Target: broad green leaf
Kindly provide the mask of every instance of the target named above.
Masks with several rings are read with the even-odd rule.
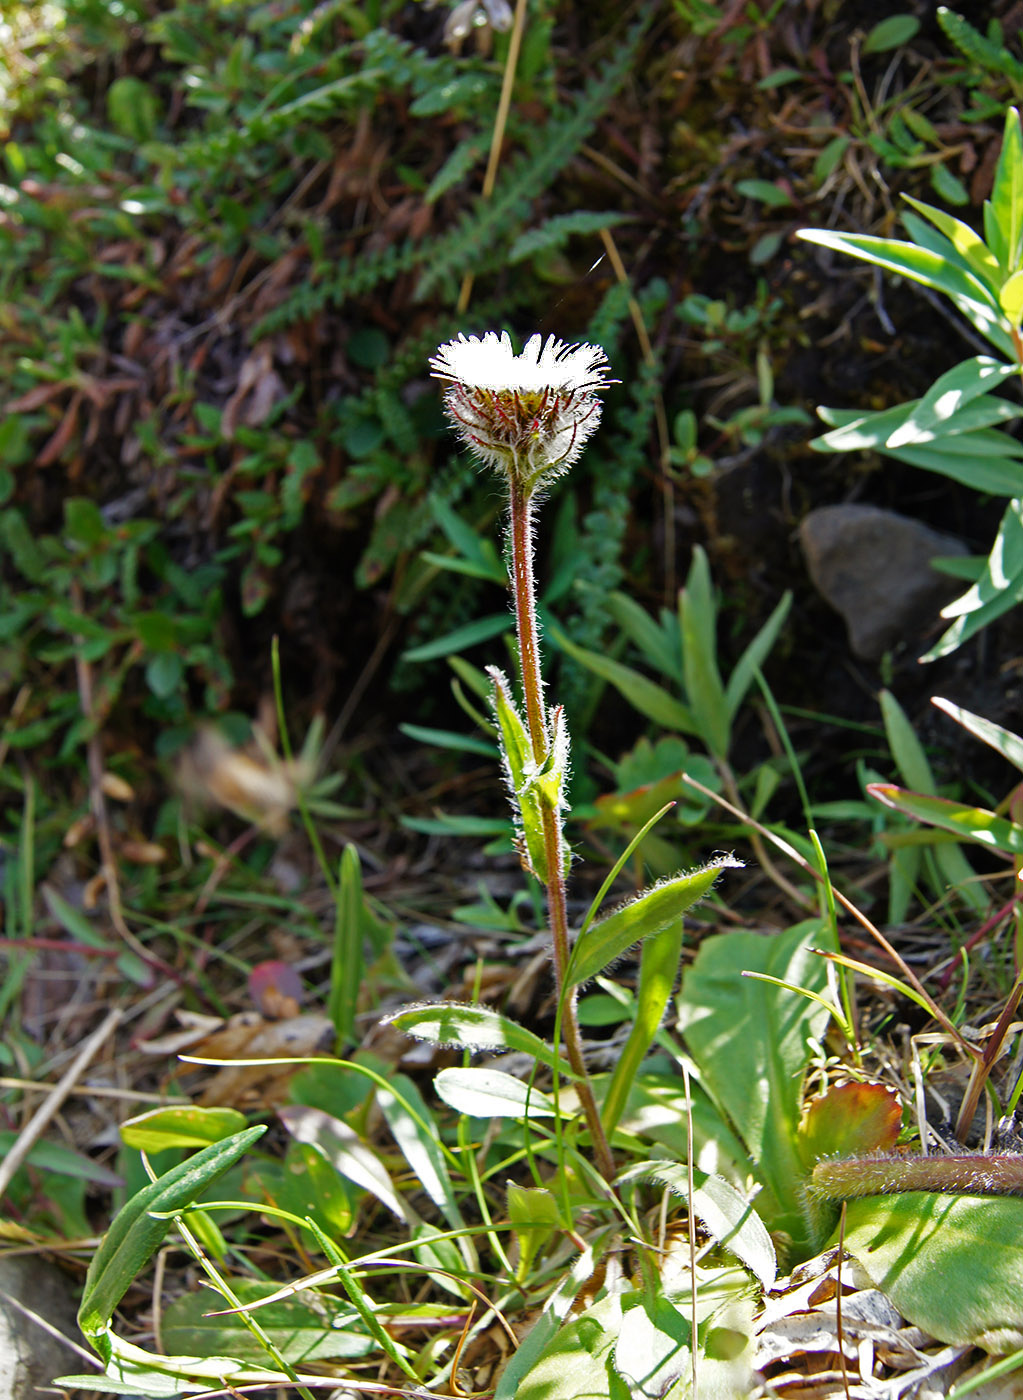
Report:
[[[960,482],[976,492],[1003,497],[1016,497],[1023,488],[1023,470],[1019,462],[1006,458],[983,457],[969,454],[977,435],[971,434],[960,438],[945,438],[927,447],[902,448],[887,453],[896,459]]]
[[[625,1308],[614,1349],[614,1370],[627,1385],[629,1400],[654,1400],[667,1395],[679,1380],[692,1374],[692,1341],[691,1324],[675,1304],[662,1295],[644,1293],[634,1300],[634,1306]]]
[[[292,1141],[288,1144],[278,1176],[266,1171],[261,1172],[260,1180],[271,1203],[301,1218],[309,1217],[333,1237],[343,1238],[352,1228],[356,1207],[352,1188],[317,1148],[309,1144]]]
[[[443,1069],[435,1076],[434,1085],[440,1097],[459,1113],[482,1118],[531,1118],[556,1116],[555,1106],[547,1095],[500,1070],[468,1067]]]
[[[667,728],[692,735],[699,735],[699,729],[691,711],[660,686],[632,668],[601,654],[592,652],[573,643],[560,628],[554,626],[549,629],[549,635],[559,648],[615,687],[633,707],[646,717]]]
[[[404,1199],[397,1192],[387,1169],[375,1152],[365,1144],[347,1123],[322,1110],[301,1105],[287,1105],[278,1112],[286,1129],[297,1142],[316,1148],[341,1176],[356,1186],[372,1194],[400,1220],[408,1221],[412,1214]]]
[[[938,378],[907,418],[890,436],[885,445],[890,449],[928,443],[950,431],[964,431],[953,424],[964,407],[1007,379],[1020,374],[1019,364],[1007,364],[987,356],[977,356],[963,362]]]
[[[877,1286],[910,1322],[945,1344],[976,1345],[997,1355],[1023,1346],[1023,1253],[1018,1244],[1023,1235],[1023,1199],[913,1192],[900,1195],[868,1197],[847,1202],[843,1241]]]
[[[245,1115],[232,1108],[189,1105],[154,1109],[123,1122],[120,1128],[121,1139],[126,1146],[150,1153],[172,1147],[183,1148],[203,1147],[223,1140],[243,1130],[246,1125]]]
[[[1006,854],[1023,855],[1023,827],[990,811],[947,799],[911,792],[890,784],[871,783],[866,790],[882,803],[915,819],[953,833],[963,840],[969,840]]]
[[[259,1309],[257,1316],[261,1326],[273,1340],[285,1360],[296,1366],[334,1358],[353,1359],[364,1357],[376,1350],[376,1341],[360,1330],[360,1320],[351,1305],[323,1292],[301,1290],[286,1298],[277,1300]],[[244,1362],[267,1362],[267,1353],[258,1339],[251,1334],[237,1314],[206,1316],[226,1305],[207,1288],[197,1292],[187,1293],[170,1303],[163,1311],[161,1337],[164,1347],[171,1352],[201,1357],[230,1356]],[[241,1304],[255,1303],[279,1290],[275,1283],[243,1278],[231,1284]]]
[[[953,215],[905,194],[905,201],[932,222],[948,239],[963,258],[993,292],[997,292],[1002,276],[998,260],[973,228]]]
[[[998,533],[980,578],[966,593],[942,610],[942,617],[959,619],[923,660],[930,660],[954,650],[972,634],[1023,599],[1023,497],[1010,501],[1000,524]]]
[[[921,400],[910,400],[891,409],[867,414],[821,407],[817,410],[819,415],[826,423],[834,423],[834,430],[812,442],[811,446],[820,451],[840,451],[870,449],[885,450],[891,437],[916,409]],[[972,402],[949,422],[940,441],[941,446],[959,436],[1010,421],[1023,415],[1023,408],[1004,399],[986,396]],[[1000,443],[1000,450],[1007,455],[1012,455],[1013,442]]]
[[[1023,771],[1023,739],[993,722],[976,715],[940,697],[932,697],[931,703],[947,714],[977,738],[999,752],[1018,769]]]
[[[566,975],[566,986],[580,985],[595,976],[634,945],[677,924],[689,908],[708,893],[723,869],[740,868],[742,863],[729,856],[720,856],[713,859],[703,867],[688,873],[677,875],[650,888],[602,920],[589,926],[580,936],[573,950]]]
[[[693,1211],[713,1238],[733,1252],[768,1290],[773,1286],[777,1271],[776,1253],[770,1234],[749,1200],[721,1177],[694,1167]],[[652,1161],[627,1174],[627,1180],[650,1178],[667,1186],[686,1201],[689,1195],[689,1169],[684,1163]]]
[[[965,594],[942,609],[942,617],[960,617],[1001,596],[1013,594],[1023,576],[1023,497],[1010,501],[1002,518],[981,577]]]
[[[803,1211],[802,1184],[805,1175],[796,1147],[802,1104],[802,1086],[812,1042],[822,1034],[829,1018],[826,1009],[791,990],[742,977],[742,971],[760,972],[822,995],[828,990],[825,960],[813,955],[812,947],[835,948],[834,936],[825,923],[812,919],[780,934],[727,933],[705,940],[686,975],[677,1001],[679,1028],[696,1063],[702,1085],[744,1141],[763,1189],[757,1198],[757,1210],[770,1231],[790,1236],[794,1257],[800,1257],[815,1244]]]
[[[473,1050],[486,1050],[499,1053],[516,1051],[528,1054],[549,1068],[556,1066],[563,1077],[574,1078],[574,1073],[565,1061],[556,1056],[552,1047],[531,1031],[488,1007],[464,1003],[437,1003],[414,1006],[385,1017],[384,1022],[420,1039],[442,1046]]]
[[[1004,240],[1004,255],[999,255],[1006,273],[1011,274],[1019,270],[1023,248],[1023,138],[1018,111],[1010,106],[1006,114],[1002,147],[995,173],[990,203],[993,219]]]
[[[622,1303],[618,1294],[611,1294],[574,1317],[549,1340],[526,1375],[519,1378],[514,1400],[611,1400],[609,1368],[622,1321]]]
[[[204,1189],[230,1167],[264,1134],[265,1127],[253,1127],[208,1147],[164,1174],[129,1200],[118,1212],[90,1264],[78,1316],[79,1325],[106,1361],[110,1357],[110,1341],[105,1332],[118,1303],[161,1242],[171,1223],[166,1218],[154,1219],[149,1212],[165,1212],[186,1209]]]
[[[772,650],[790,609],[793,595],[787,590],[767,620],[744,650],[730,676],[725,688],[725,701],[729,717],[734,718],[756,676]]]
[[[555,1197],[545,1188],[526,1188],[509,1181],[507,1185],[507,1200],[508,1218],[519,1248],[519,1258],[516,1268],[516,1276],[520,1282],[528,1278],[533,1261],[541,1248],[562,1226],[562,1217]]]

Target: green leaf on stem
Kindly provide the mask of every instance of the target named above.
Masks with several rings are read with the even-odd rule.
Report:
[[[121,1123],[120,1133],[125,1146],[148,1152],[157,1152],[171,1147],[184,1148],[204,1147],[223,1140],[245,1129],[246,1120],[243,1114],[229,1107],[204,1107],[196,1105],[156,1108]]]
[[[696,1063],[701,1084],[746,1145],[762,1188],[756,1208],[770,1231],[790,1236],[796,1254],[817,1244],[804,1214],[802,1188],[805,1174],[796,1145],[809,1043],[822,1034],[830,1015],[825,1008],[791,990],[742,977],[743,971],[763,972],[781,981],[822,995],[827,992],[827,970],[823,960],[814,956],[810,945],[835,946],[835,936],[826,923],[812,919],[779,934],[727,933],[705,941],[688,970],[677,1003],[680,1030]]]
[[[563,1077],[574,1078],[574,1073],[566,1062],[557,1057],[552,1047],[526,1028],[486,1006],[458,1003],[438,1003],[410,1007],[384,1018],[383,1022],[419,1039],[444,1047],[455,1047],[472,1051],[484,1050],[496,1053],[519,1052],[528,1054],[548,1068],[556,1068]]]
[[[891,435],[885,445],[890,449],[917,444],[928,443],[950,431],[963,431],[954,425],[959,413],[972,401],[1010,377],[1020,375],[1020,365],[998,361],[989,356],[978,356],[968,359],[939,377],[909,415]]]
[[[1007,275],[1018,271],[1023,254],[1023,136],[1018,110],[1010,107],[1006,114],[1002,147],[996,168],[991,197],[985,208],[985,229],[990,225],[997,230],[998,247],[989,234],[989,241]]]
[[[998,260],[974,229],[958,218],[942,210],[904,194],[906,201],[940,230],[976,274],[993,292],[997,292],[1003,276]]]
[[[709,893],[722,869],[740,868],[743,863],[728,855],[724,855],[689,873],[679,874],[652,887],[618,909],[603,920],[586,928],[574,947],[566,973],[566,986],[577,986],[595,976],[634,945],[677,924],[689,908]]]

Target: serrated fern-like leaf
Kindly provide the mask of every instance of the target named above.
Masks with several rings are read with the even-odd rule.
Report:
[[[1008,78],[1015,84],[1023,84],[1023,64],[1014,58],[1005,47],[991,41],[959,14],[944,7],[938,7],[938,21],[946,36],[968,60],[986,72],[997,72]]]
[[[553,217],[535,229],[528,230],[517,238],[510,248],[507,256],[510,263],[515,263],[541,252],[562,247],[571,235],[588,234],[626,222],[630,218],[627,214],[608,211],[604,212],[577,211]]]
[[[551,184],[564,167],[574,158],[627,75],[647,22],[645,15],[629,32],[615,57],[611,59],[575,102],[550,116],[532,147],[513,161],[488,201],[480,198],[454,229],[434,246],[416,291],[417,299],[422,299],[442,281],[471,267],[477,272],[505,261],[507,246],[528,216],[537,195]]]

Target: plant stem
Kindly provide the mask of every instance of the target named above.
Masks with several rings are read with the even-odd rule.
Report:
[[[568,1059],[578,1077],[577,1091],[592,1139],[596,1162],[602,1176],[609,1182],[615,1177],[614,1162],[586,1070],[581,1036],[577,1020],[575,988],[565,990],[565,977],[570,951],[569,946],[563,834],[559,814],[544,805],[542,809],[543,836],[548,877],[546,887],[556,989],[559,1000],[563,1002],[563,1036]],[[547,757],[550,737],[543,713],[543,692],[535,598],[532,538],[532,491],[513,480],[510,485],[510,505],[511,571],[516,619],[522,686],[533,757],[539,768]]]

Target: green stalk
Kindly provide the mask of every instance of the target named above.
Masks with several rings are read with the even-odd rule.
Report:
[[[565,990],[566,972],[570,955],[565,877],[565,852],[560,817],[544,804],[541,810],[547,873],[548,920],[552,941],[556,990],[563,1007],[563,1036],[568,1059],[579,1079],[577,1090],[591,1136],[598,1170],[608,1183],[615,1178],[615,1165],[586,1069],[577,1016],[575,987]],[[510,508],[511,570],[519,651],[521,677],[528,729],[535,762],[539,768],[547,757],[550,739],[544,715],[533,563],[532,517],[533,493],[529,487],[512,477],[509,490]]]

